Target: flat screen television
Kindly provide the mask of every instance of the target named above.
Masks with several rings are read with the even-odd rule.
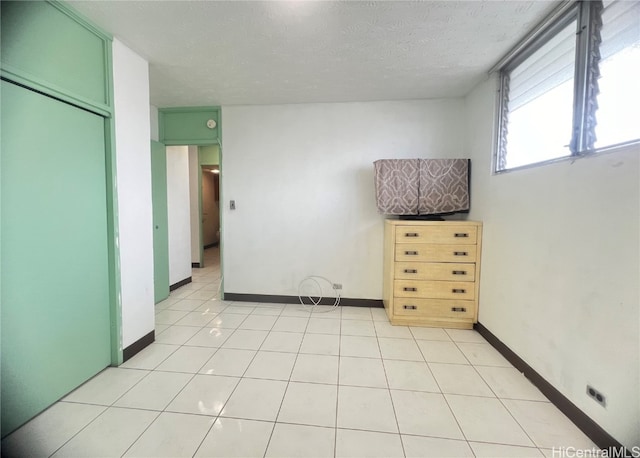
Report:
[[[471,163],[470,159],[382,159],[374,162],[377,211],[383,214],[397,216],[401,219],[428,220],[442,220],[443,216],[459,213],[468,213],[470,208],[470,171]]]

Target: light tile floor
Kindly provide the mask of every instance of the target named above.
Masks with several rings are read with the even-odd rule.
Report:
[[[591,449],[595,445],[475,331],[390,326],[383,309],[344,307],[325,313],[311,312],[300,305],[232,302],[219,300],[218,249],[207,250],[206,267],[193,270],[193,282],[171,293],[169,298],[156,306],[156,342],[119,367],[105,370],[2,441],[3,456],[36,456],[245,457],[529,457],[552,456],[552,447]]]

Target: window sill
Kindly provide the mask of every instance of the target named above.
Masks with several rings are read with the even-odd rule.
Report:
[[[507,173],[530,169],[551,164],[566,162],[574,162],[581,159],[597,157],[606,154],[617,153],[638,150],[640,153],[640,139],[637,139],[615,145],[609,146],[591,151],[584,152],[574,155],[561,157],[547,160],[501,170],[493,170],[492,175],[500,175]]]

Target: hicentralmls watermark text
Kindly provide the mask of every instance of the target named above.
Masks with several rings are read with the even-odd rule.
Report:
[[[625,449],[624,447],[613,447],[602,449],[597,448],[587,449],[582,449],[574,447],[556,447],[552,448],[552,458],[623,458],[625,457],[640,458],[640,446],[633,446],[635,447]]]

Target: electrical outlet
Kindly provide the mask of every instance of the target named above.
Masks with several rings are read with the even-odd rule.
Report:
[[[333,285],[332,285],[334,290],[341,290],[342,288],[342,284],[337,283],[333,283]]]
[[[589,397],[593,398],[593,399],[604,407],[606,407],[606,399],[604,395],[592,387],[588,385],[587,384],[586,391]]]

